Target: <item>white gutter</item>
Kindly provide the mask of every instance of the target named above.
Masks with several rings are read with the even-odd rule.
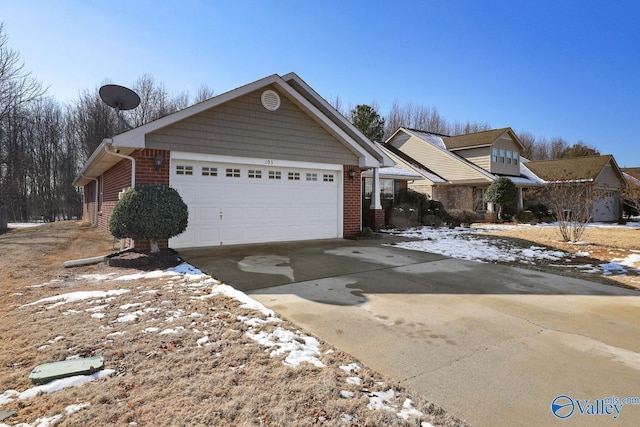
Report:
[[[132,164],[131,175],[131,188],[135,188],[135,179],[136,165],[135,158],[132,157],[127,155],[122,154],[117,151],[112,151],[108,148],[113,145],[109,144],[105,144],[104,148],[105,152],[112,155],[130,160]]]
[[[112,151],[108,148],[113,146],[108,142],[104,147],[105,152],[112,155],[130,160],[132,165],[131,174],[131,188],[135,188],[135,180],[136,164],[135,159],[131,156],[126,155],[122,154],[117,151]],[[120,241],[120,251],[124,250],[124,241],[122,238]],[[132,248],[134,243],[131,238],[131,246]]]

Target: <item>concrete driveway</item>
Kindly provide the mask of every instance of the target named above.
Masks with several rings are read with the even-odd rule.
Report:
[[[359,241],[333,240],[181,250],[180,254],[185,260],[226,283],[244,291],[283,317],[359,359],[365,364],[477,426],[586,425],[637,425],[640,418],[640,405],[608,406],[604,398],[640,397],[640,292],[523,269],[457,260],[422,252],[415,252],[382,245],[393,241],[387,237],[383,240]],[[555,401],[558,418],[552,413],[552,401],[563,394]]]

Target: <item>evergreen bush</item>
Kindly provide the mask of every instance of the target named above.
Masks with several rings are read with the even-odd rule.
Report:
[[[151,253],[158,252],[157,240],[168,239],[184,232],[188,223],[188,208],[177,191],[169,186],[152,184],[138,186],[134,189],[127,190],[115,206],[109,222],[109,231],[115,238],[131,238],[135,240],[149,240],[151,244]]]

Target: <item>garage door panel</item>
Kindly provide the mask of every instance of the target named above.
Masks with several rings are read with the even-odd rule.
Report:
[[[323,174],[338,176],[338,171],[315,169],[302,169],[208,162],[183,161],[194,170],[192,175],[177,175],[175,166],[180,160],[172,160],[171,184],[181,195],[189,207],[189,223],[186,233],[170,240],[170,245],[175,248],[228,244],[251,243],[341,237],[339,226],[341,216],[339,200],[339,182],[323,182]],[[217,168],[218,176],[202,176],[202,168]],[[280,172],[281,179],[269,179],[269,171]],[[307,181],[307,173],[317,181]],[[234,177],[227,176],[227,169],[231,170]],[[289,176],[299,179],[290,181]]]

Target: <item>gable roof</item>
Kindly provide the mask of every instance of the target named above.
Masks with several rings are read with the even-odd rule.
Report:
[[[623,175],[627,183],[630,187],[640,187],[640,179],[635,176],[623,171]]]
[[[403,132],[408,135],[416,137],[425,143],[441,152],[443,156],[453,161],[462,168],[472,171],[480,175],[483,182],[491,182],[495,180],[496,176],[449,150],[447,148],[443,141],[445,137],[441,135],[423,131],[400,127],[387,141],[386,146],[391,146],[390,142],[399,132]],[[443,170],[436,173],[446,181],[451,181],[445,176]],[[435,166],[429,168],[422,163],[422,167],[434,173]],[[398,150],[413,160],[418,162],[407,154],[400,150]]]
[[[590,182],[595,181],[606,165],[611,164],[618,175],[624,180],[622,173],[618,167],[612,155],[599,155],[597,156],[590,156],[539,161],[531,161],[526,163],[525,166],[538,177],[548,182],[576,181],[581,182]]]
[[[390,157],[396,162],[397,166],[403,169],[418,174],[423,180],[425,178],[434,183],[446,183],[446,180],[412,158],[396,148],[389,144],[383,143],[379,143],[380,148]]]
[[[633,167],[629,168],[620,168],[623,173],[628,175],[636,179],[640,180],[640,167]]]
[[[289,73],[284,78],[275,74],[242,86],[138,127],[106,139],[93,152],[73,184],[75,186],[84,186],[123,159],[109,153],[114,146],[122,154],[127,155],[138,149],[146,148],[146,135],[237,98],[271,85],[276,86],[284,95],[359,158],[359,166],[365,168],[395,165],[392,161],[367,138],[294,73]]]
[[[523,149],[522,144],[517,136],[510,127],[484,131],[460,135],[444,137],[442,138],[446,148],[452,151],[463,149],[491,146],[497,139],[506,134],[516,143],[520,149]]]

